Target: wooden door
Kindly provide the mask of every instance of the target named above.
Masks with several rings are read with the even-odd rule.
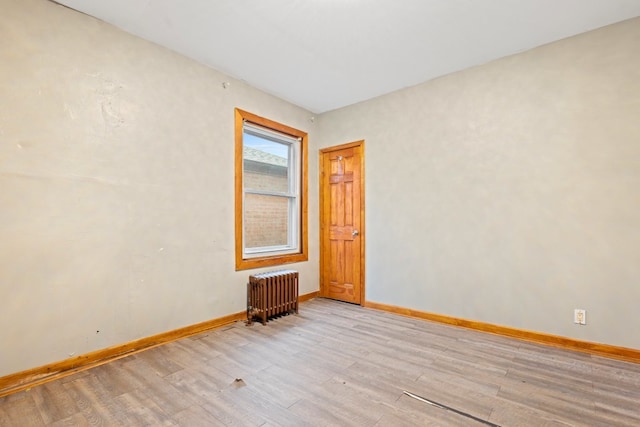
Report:
[[[321,296],[357,304],[364,304],[364,173],[364,140],[340,146],[321,150],[320,203],[321,238]]]

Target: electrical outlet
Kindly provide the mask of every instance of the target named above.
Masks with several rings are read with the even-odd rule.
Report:
[[[586,325],[586,310],[582,309],[575,309],[574,312],[574,322],[575,324]]]

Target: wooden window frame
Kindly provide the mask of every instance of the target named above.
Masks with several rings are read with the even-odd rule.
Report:
[[[235,113],[235,255],[236,271],[306,261],[308,260],[308,198],[307,194],[308,182],[308,170],[307,166],[308,148],[308,137],[307,133],[282,124],[236,108]],[[300,194],[299,249],[297,253],[246,257],[244,255],[243,228],[244,197],[243,178],[243,138],[245,121],[278,132],[295,137],[300,139],[300,157],[301,161],[300,182]]]

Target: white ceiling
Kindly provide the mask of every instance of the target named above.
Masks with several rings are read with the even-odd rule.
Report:
[[[320,113],[365,100],[450,73],[619,21],[640,16],[640,0],[54,0],[60,3],[115,25],[129,32],[174,50],[251,85],[316,113]]]

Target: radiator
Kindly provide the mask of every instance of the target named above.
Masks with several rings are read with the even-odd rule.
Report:
[[[248,324],[252,324],[253,320],[259,319],[264,324],[272,317],[293,313],[298,313],[298,272],[291,270],[281,270],[279,271],[268,272],[249,276],[247,287],[247,314]]]

